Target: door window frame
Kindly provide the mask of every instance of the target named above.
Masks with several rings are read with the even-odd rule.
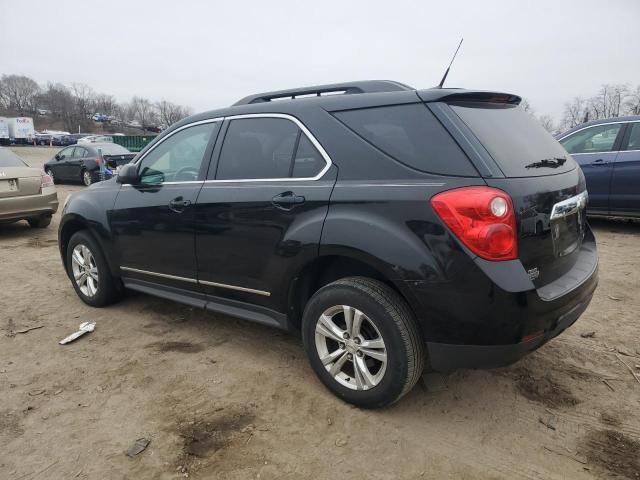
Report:
[[[321,179],[331,167],[333,163],[327,152],[304,124],[297,118],[292,115],[279,113],[258,113],[256,114],[243,114],[227,116],[224,117],[224,125],[219,136],[220,140],[217,144],[214,153],[214,159],[211,164],[207,178],[204,183],[236,183],[259,182],[286,182],[315,181]],[[224,179],[219,179],[215,178],[220,159],[220,155],[229,124],[232,120],[245,119],[251,119],[253,118],[276,118],[288,120],[294,123],[297,127],[308,139],[314,147],[318,151],[325,162],[325,166],[314,177],[303,177],[295,178],[291,177],[275,178]]]
[[[635,120],[633,121],[625,122],[629,125],[626,125],[626,130],[622,139],[619,151],[621,152],[636,152],[640,151],[640,149],[630,149],[632,150],[627,149],[629,143],[632,130],[636,124],[638,129],[640,126],[640,120]]]

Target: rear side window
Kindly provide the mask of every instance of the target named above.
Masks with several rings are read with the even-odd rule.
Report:
[[[247,118],[231,120],[224,139],[217,170],[216,179],[231,180],[290,178],[312,178],[319,174],[327,163],[308,138],[294,122],[281,118]]]
[[[494,104],[480,102],[476,103],[470,102],[450,105],[453,110],[471,130],[496,162],[506,177],[518,177],[539,176],[566,172],[575,168],[575,162],[568,156],[566,151],[533,117],[517,105]]]
[[[423,103],[406,105],[379,107],[345,111],[333,113],[339,120],[365,140],[392,158],[412,168],[431,173],[458,176],[478,176],[477,172],[463,152],[447,131]]]

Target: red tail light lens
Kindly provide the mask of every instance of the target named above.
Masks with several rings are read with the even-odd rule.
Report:
[[[515,213],[510,196],[503,191],[495,188],[478,186],[480,187],[466,187],[443,192],[434,196],[431,201],[432,206],[438,215],[460,241],[475,254],[487,260],[498,261],[517,259],[517,239]]]
[[[96,165],[100,165],[100,158],[97,158],[95,159]]]
[[[41,188],[50,187],[54,185],[53,178],[46,174],[41,174]]]

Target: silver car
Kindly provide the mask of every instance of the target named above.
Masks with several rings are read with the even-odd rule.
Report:
[[[21,220],[27,220],[31,227],[38,228],[44,228],[50,224],[52,216],[58,209],[57,193],[52,178],[44,173],[41,169],[31,167],[9,149],[0,147],[0,223],[11,223]]]

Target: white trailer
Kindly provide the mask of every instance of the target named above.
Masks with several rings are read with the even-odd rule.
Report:
[[[8,142],[10,136],[9,133],[8,119],[3,117],[0,117],[0,143],[4,143]]]
[[[33,119],[29,117],[17,117],[13,118],[8,119],[9,134],[10,138],[14,139],[16,143],[30,143],[32,140],[35,134]]]

